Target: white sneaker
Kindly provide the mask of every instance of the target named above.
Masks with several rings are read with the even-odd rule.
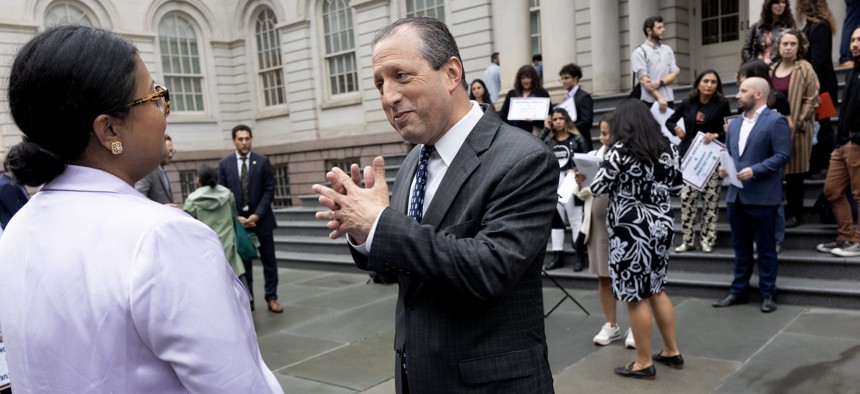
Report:
[[[846,257],[855,257],[860,256],[860,243],[853,242],[849,242],[847,246],[840,248],[835,248],[831,250],[831,253],[837,256]]]
[[[602,327],[599,333],[593,338],[593,342],[598,345],[605,346],[612,342],[621,338],[621,334],[619,326],[612,327],[611,323],[606,322]]]
[[[629,349],[635,349],[636,347],[635,342],[632,331],[629,327],[626,333],[625,347]]]

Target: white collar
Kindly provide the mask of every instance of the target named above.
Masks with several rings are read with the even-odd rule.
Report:
[[[760,106],[755,112],[752,118],[747,118],[745,114],[741,117],[746,121],[752,122],[757,120],[757,119],[767,106],[765,105]]]
[[[243,156],[237,151],[235,151],[235,155],[237,159],[237,161],[241,161],[241,159]],[[250,149],[248,153],[245,157],[249,158],[249,160],[251,156],[251,152]]]
[[[446,166],[449,166],[459,151],[461,147],[475,126],[484,114],[479,104],[475,101],[470,101],[472,105],[471,110],[444,134],[434,145],[435,150],[443,160]]]

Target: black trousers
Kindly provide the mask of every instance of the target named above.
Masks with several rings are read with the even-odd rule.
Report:
[[[830,156],[836,145],[835,137],[835,133],[833,129],[831,118],[819,120],[820,128],[817,137],[817,142],[813,147],[810,159],[810,173],[814,174],[828,168],[830,160]]]
[[[263,234],[254,231],[260,241],[260,245],[258,249],[263,268],[265,284],[265,301],[277,300],[278,275],[273,236],[273,233]],[[254,302],[253,288],[252,260],[242,260],[246,271],[245,278],[250,296],[250,301]]]
[[[789,174],[785,175],[786,218],[793,217],[802,222],[803,211],[804,183],[803,182],[808,173],[798,173],[796,174]]]

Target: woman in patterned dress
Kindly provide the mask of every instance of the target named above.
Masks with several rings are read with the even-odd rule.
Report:
[[[607,211],[607,226],[609,237],[609,262],[613,293],[616,299],[628,303],[628,314],[637,350],[637,360],[624,367],[616,368],[615,373],[627,377],[652,379],[656,376],[655,361],[677,368],[682,368],[684,362],[676,343],[674,310],[671,301],[664,291],[669,253],[674,233],[673,216],[670,195],[679,195],[682,185],[677,148],[662,135],[660,126],[652,117],[647,107],[637,100],[628,99],[622,102],[615,111],[611,146],[591,186],[592,193],[596,196],[608,194],[610,200]],[[652,315],[652,310],[665,345],[661,352],[651,356]]]

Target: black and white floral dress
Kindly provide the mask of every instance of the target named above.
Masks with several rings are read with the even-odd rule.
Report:
[[[609,237],[609,264],[612,289],[615,298],[623,302],[639,301],[661,292],[666,284],[669,253],[674,234],[673,214],[670,195],[680,195],[682,181],[679,171],[679,155],[675,145],[667,144],[657,163],[644,163],[624,153],[623,144],[619,142],[609,149],[591,186],[593,195],[608,194],[607,225]]]

